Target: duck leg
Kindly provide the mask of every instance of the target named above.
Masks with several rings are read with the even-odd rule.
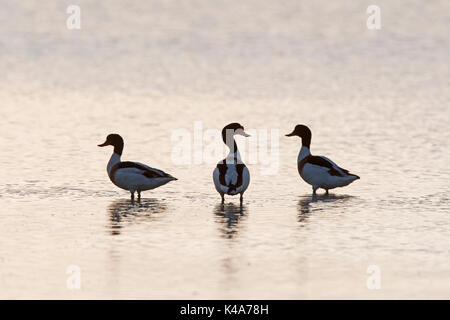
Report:
[[[330,194],[329,193],[329,191],[330,190],[326,189],[326,195]]]
[[[142,201],[141,200],[141,191],[137,191],[138,195],[138,202]]]
[[[224,195],[225,194],[221,194],[221,203],[223,204],[225,200]]]
[[[313,195],[316,195],[316,192],[318,188],[318,186],[314,186],[314,184],[312,188],[313,188]]]
[[[130,191],[131,195],[131,201],[134,202],[134,191]]]
[[[240,204],[242,207],[243,199],[243,193],[241,193],[240,196]]]

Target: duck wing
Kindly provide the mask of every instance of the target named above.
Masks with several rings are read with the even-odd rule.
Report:
[[[352,175],[349,171],[340,167],[335,163],[326,157],[322,156],[316,156],[310,155],[303,159],[299,165],[299,170],[301,170],[306,163],[313,165],[314,165],[328,169],[328,171],[330,175],[343,177],[347,175]]]
[[[329,162],[332,166],[332,168],[336,170],[341,172],[341,173],[345,175],[349,175],[350,174],[349,170],[343,168],[338,166],[337,164],[328,158],[324,156],[320,156],[320,157]]]
[[[153,168],[141,163],[137,162],[128,161],[124,161],[117,164],[112,167],[111,171],[111,175],[113,178],[117,170],[127,170],[127,172],[138,174],[141,174],[148,178],[161,178],[168,177],[166,178],[173,177],[161,170]]]
[[[144,164],[137,162],[133,162],[145,168],[149,171],[157,175],[159,175],[159,177],[172,177],[171,175],[167,173],[162,170],[154,168]]]

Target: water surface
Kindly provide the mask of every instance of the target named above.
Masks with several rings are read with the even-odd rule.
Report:
[[[0,145],[3,151],[0,157],[0,298],[140,298],[248,299],[271,298],[450,298],[450,222],[449,207],[450,91],[448,2],[444,1],[377,1],[382,11],[382,30],[376,31],[366,29],[366,1],[317,1],[301,4],[297,1],[150,1],[78,1],[82,11],[82,30],[67,31],[65,10],[71,1],[42,1],[38,4],[4,0],[0,5]],[[228,197],[223,207],[212,183],[213,163],[174,164],[171,156],[175,143],[171,138],[173,131],[185,128],[191,133],[199,120],[204,130],[237,121],[252,129],[279,130],[278,171],[273,175],[264,175],[261,164],[248,164],[252,179],[242,208],[237,198]],[[111,150],[96,147],[111,132],[121,133],[125,140],[124,159],[144,162],[175,175],[179,180],[144,194],[141,203],[131,204],[127,193],[113,186],[105,173]],[[311,197],[311,188],[298,177],[296,163],[300,140],[283,137],[298,123],[308,124],[313,131],[312,153],[325,155],[361,176],[360,180],[327,196]],[[72,264],[81,267],[81,290],[68,290],[66,269]],[[381,290],[369,290],[366,285],[368,266],[377,265],[381,271]]]

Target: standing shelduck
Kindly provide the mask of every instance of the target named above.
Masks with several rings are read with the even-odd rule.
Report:
[[[298,157],[298,171],[303,180],[312,186],[314,195],[319,187],[325,189],[327,194],[329,189],[345,186],[360,178],[358,176],[349,172],[349,171],[339,167],[331,160],[323,156],[317,156],[311,155],[310,150],[311,139],[312,135],[310,129],[304,125],[297,125],[292,133],[285,135],[288,136],[298,136],[302,138],[302,145]]]
[[[250,174],[248,169],[245,164],[241,160],[237,145],[234,139],[234,135],[241,135],[245,137],[251,136],[244,132],[244,127],[238,123],[231,123],[224,127],[222,131],[222,137],[223,141],[230,150],[230,151],[226,158],[219,162],[213,172],[213,179],[216,190],[221,196],[223,204],[224,200],[224,195],[235,195],[240,194],[240,203],[242,204],[244,191],[245,192],[248,187],[250,182]]]
[[[138,201],[141,197],[141,191],[150,190],[156,188],[176,179],[176,178],[158,169],[152,168],[139,162],[121,161],[121,157],[124,145],[124,142],[121,136],[117,134],[109,134],[103,144],[98,145],[99,147],[110,146],[108,145],[114,146],[114,151],[107,165],[107,169],[108,175],[113,184],[120,188],[130,191],[132,202],[134,199],[134,193],[138,192]]]

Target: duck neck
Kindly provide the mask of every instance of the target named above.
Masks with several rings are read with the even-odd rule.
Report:
[[[241,158],[236,142],[233,142],[235,143],[231,146],[228,146],[230,150],[228,155],[227,158],[227,162],[230,163],[242,163]]]
[[[302,145],[302,146],[299,153],[298,158],[298,162],[301,162],[303,159],[311,154],[310,151],[309,146]]]
[[[234,138],[233,134],[227,133],[228,130],[223,130],[222,133],[222,137],[223,141],[227,146],[230,150],[230,154],[239,154],[237,145]]]
[[[238,149],[236,148],[234,151],[234,153],[230,148],[230,151],[227,157],[227,163],[242,163],[240,154]]]
[[[311,140],[311,135],[309,134],[310,135],[306,135],[302,137],[302,147],[305,147],[309,149],[310,148]]]
[[[222,135],[224,143],[226,144],[230,151],[226,159],[227,163],[241,163],[241,159],[239,151],[236,143],[233,136],[227,138],[225,135]]]
[[[119,154],[115,152],[114,151],[107,165],[107,170],[108,174],[110,174],[112,167],[118,163],[122,162],[121,161],[121,154]]]
[[[123,151],[124,145],[123,141],[119,141],[121,142],[119,143],[114,144],[114,153],[118,155],[119,155],[119,157],[121,156]]]

